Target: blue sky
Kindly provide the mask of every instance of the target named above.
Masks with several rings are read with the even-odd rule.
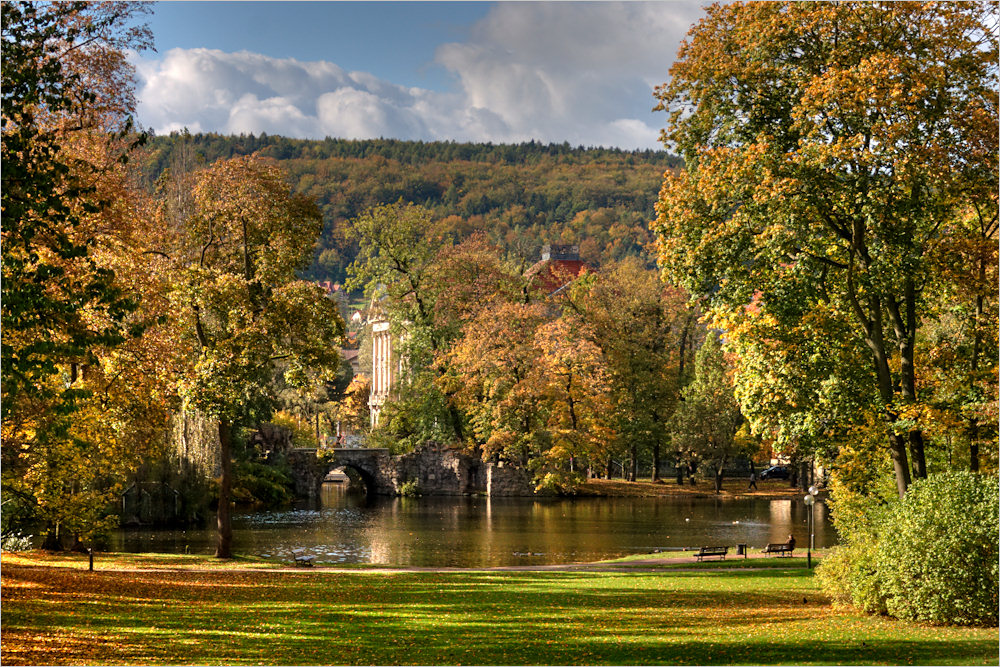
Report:
[[[338,137],[510,142],[535,140],[637,148],[658,147],[657,136],[664,115],[652,113],[652,87],[663,82],[684,33],[702,14],[699,2],[156,2],[150,20],[157,51],[141,53],[134,59],[139,75],[139,122],[161,133],[186,127],[193,131],[268,133],[307,138]]]

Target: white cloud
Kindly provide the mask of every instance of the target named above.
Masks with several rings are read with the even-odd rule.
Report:
[[[266,133],[305,138],[331,136],[354,138],[388,137],[429,140],[446,139],[501,142],[530,140],[637,148],[655,147],[662,118],[652,114],[652,86],[663,81],[683,34],[701,12],[689,3],[499,3],[472,29],[468,42],[441,45],[435,62],[454,74],[457,88],[451,94],[400,86],[363,72],[348,72],[332,63],[279,59],[247,52],[229,53],[207,49],[172,49],[160,59],[136,62],[141,79],[139,120],[161,133],[186,127],[193,131]]]

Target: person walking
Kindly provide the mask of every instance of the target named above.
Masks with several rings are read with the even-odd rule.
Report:
[[[751,470],[749,478],[748,490],[752,488],[752,489],[757,490],[756,475],[754,470]]]

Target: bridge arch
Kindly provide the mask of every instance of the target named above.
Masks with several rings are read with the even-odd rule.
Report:
[[[358,477],[366,493],[372,495],[377,494],[377,486],[376,475],[371,471],[356,463],[333,460],[329,462],[324,462],[323,466],[327,470],[318,480],[320,486],[324,483],[329,474],[337,470],[344,470],[353,485],[354,481],[352,473]],[[320,492],[317,487],[317,494]]]
[[[302,497],[317,498],[323,481],[330,472],[339,468],[349,468],[359,476],[365,485],[367,493],[371,495],[393,495],[395,491],[389,469],[391,465],[391,457],[387,449],[351,449],[345,448],[325,450],[320,452],[314,449],[294,449],[289,453],[288,460],[292,470],[297,494]]]

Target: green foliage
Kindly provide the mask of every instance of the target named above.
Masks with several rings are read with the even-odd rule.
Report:
[[[839,607],[851,606],[870,614],[887,614],[886,602],[882,587],[881,576],[876,560],[879,544],[877,537],[874,533],[857,534],[853,539],[831,549],[829,554],[823,558],[817,569],[817,575],[824,590]]]
[[[271,417],[270,423],[283,428],[290,432],[293,447],[298,448],[318,448],[318,443],[316,438],[314,429],[307,425],[303,426],[291,415],[286,412],[278,412]]]
[[[371,446],[389,449],[393,454],[407,453],[429,442],[453,442],[456,434],[451,426],[452,415],[449,409],[447,399],[435,383],[437,373],[430,369],[413,373],[395,389],[395,395],[390,397],[383,406],[379,418],[379,425],[368,435]]]
[[[694,380],[683,390],[683,400],[673,417],[671,432],[676,447],[692,452],[698,459],[711,463],[715,476],[717,492],[721,490],[722,472],[728,462],[745,451],[746,442],[736,437],[744,420],[734,395],[731,368],[724,354],[721,341],[716,333],[710,332],[696,354]]]
[[[260,462],[247,461],[238,463],[235,467],[235,476],[236,482],[232,492],[234,501],[260,505],[264,507],[280,507],[288,504],[295,498],[292,480],[288,468]]]
[[[836,600],[851,603],[866,612],[888,614],[902,619],[942,624],[967,625],[995,625],[997,621],[1000,553],[998,549],[998,486],[996,478],[963,472],[934,474],[913,484],[902,500],[862,502],[856,496],[843,505],[835,503],[835,517],[847,513],[851,518],[838,524],[843,542],[819,567],[820,580],[825,590]]]
[[[928,479],[916,481],[888,518],[880,546],[878,567],[881,572],[888,614],[913,621],[965,625],[996,625],[998,618],[998,592],[1000,588],[998,537],[1000,533],[998,485],[995,476],[979,476],[964,471],[931,475]]]
[[[399,495],[405,497],[415,497],[421,495],[419,485],[416,480],[407,480],[400,485],[399,490]]]

